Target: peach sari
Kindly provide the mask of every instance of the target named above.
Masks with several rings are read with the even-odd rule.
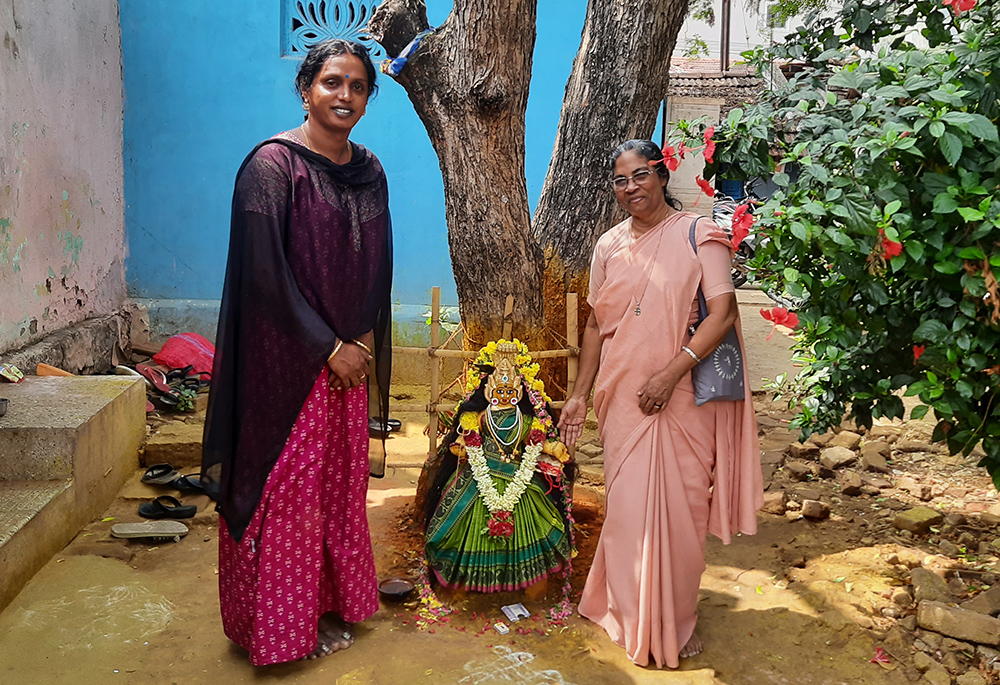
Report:
[[[729,240],[711,221],[700,221],[696,233],[699,255],[694,254],[687,235],[694,214],[676,213],[635,241],[629,259],[629,220],[602,235],[594,254],[589,302],[595,311],[602,339],[600,370],[595,389],[594,402],[605,452],[606,516],[594,560],[579,606],[580,614],[600,624],[637,665],[679,666],[678,653],[694,632],[707,531],[728,543],[733,532],[756,533],[756,512],[764,501],[755,418],[751,401],[715,401],[696,407],[690,373],[679,383],[663,412],[646,417],[639,409],[637,394],[653,372],[663,368],[688,340],[687,328],[700,281],[707,298],[732,290],[725,259],[708,269],[701,246]],[[641,301],[641,315],[635,315],[635,297]]]

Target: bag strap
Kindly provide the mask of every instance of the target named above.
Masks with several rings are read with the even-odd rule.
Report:
[[[696,326],[700,324],[708,315],[706,301],[699,281],[697,292],[699,310],[698,319]],[[695,234],[697,222],[703,217],[697,216],[691,222],[689,233],[689,240],[693,250],[697,256],[698,253]]]

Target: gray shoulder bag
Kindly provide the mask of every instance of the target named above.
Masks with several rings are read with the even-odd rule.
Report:
[[[744,383],[743,354],[735,326],[732,326],[717,347],[697,364],[691,371],[695,395],[695,403],[699,406],[709,401],[721,400],[730,401],[746,400],[746,393]],[[689,327],[689,332],[693,336],[697,328],[708,315],[706,302],[699,282],[697,294],[699,310],[697,323]],[[699,217],[692,221],[689,232],[689,239],[693,249],[697,255],[695,229]]]

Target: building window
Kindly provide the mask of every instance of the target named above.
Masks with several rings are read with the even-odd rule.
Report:
[[[385,53],[381,46],[367,35],[367,24],[381,0],[282,0],[282,56],[302,58],[312,45],[330,38],[340,38],[358,41],[369,49],[373,60],[385,59]]]

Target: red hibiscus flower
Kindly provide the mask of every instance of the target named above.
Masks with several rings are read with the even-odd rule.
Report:
[[[798,324],[798,318],[796,314],[787,310],[782,307],[775,307],[770,310],[762,309],[760,311],[762,317],[767,320],[773,323],[772,330],[765,340],[769,340],[779,325],[793,330]]]
[[[902,253],[902,244],[899,242],[893,241],[887,238],[883,229],[879,229],[879,234],[881,238],[881,246],[886,257],[890,259]]]
[[[710,197],[714,197],[715,192],[711,185],[707,180],[703,179],[699,176],[696,176],[696,183],[706,195]]]
[[[511,512],[507,511],[498,511],[493,513],[487,524],[488,534],[493,537],[512,537],[514,530],[514,526],[511,520]]]
[[[542,430],[536,429],[532,429],[529,434],[528,439],[528,444],[542,444],[545,439],[545,434]]]
[[[684,159],[687,152],[692,150],[686,146],[682,140],[679,145],[677,152],[680,158],[680,159]]]
[[[482,447],[482,439],[479,434],[474,432],[470,432],[465,435],[465,445],[472,447]]]
[[[963,12],[968,11],[975,7],[976,3],[976,0],[943,0],[942,5],[947,6],[951,6],[957,15]]]
[[[739,228],[749,230],[755,220],[754,216],[748,212],[749,208],[749,204],[740,204],[734,211],[732,223],[734,231]]]
[[[916,364],[921,356],[925,350],[925,345],[918,345],[914,344],[912,349],[913,351],[914,364]]]
[[[709,126],[705,131],[703,135],[705,146],[702,153],[707,163],[712,163],[716,145],[712,139],[714,135],[715,130],[714,126]]]
[[[679,168],[679,160],[676,156],[676,149],[672,146],[666,146],[663,151],[663,155],[662,162],[665,164],[669,171],[674,172]]]

